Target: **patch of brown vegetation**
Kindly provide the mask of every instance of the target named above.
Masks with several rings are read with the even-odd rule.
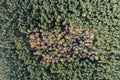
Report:
[[[42,58],[40,62],[40,63],[44,64],[49,63],[53,63],[66,62],[70,62],[77,58],[85,58],[89,59],[93,61],[98,60],[99,58],[96,52],[92,51],[91,50],[92,44],[93,46],[94,34],[92,32],[84,30],[82,27],[65,27],[62,31],[60,28],[56,27],[56,28],[49,32],[44,30],[45,29],[40,29],[36,28],[33,30],[28,30],[29,34],[30,34],[29,37],[29,42],[30,46],[35,52],[32,54],[37,55],[42,57]]]

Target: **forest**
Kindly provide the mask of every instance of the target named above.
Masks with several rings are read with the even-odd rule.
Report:
[[[0,80],[120,80],[120,0],[0,0]]]

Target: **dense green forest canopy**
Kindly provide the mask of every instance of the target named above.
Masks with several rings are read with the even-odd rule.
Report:
[[[119,80],[120,78],[120,23],[120,1],[118,0],[0,0],[0,80],[80,80]],[[94,35],[94,44],[91,48],[91,50],[95,51],[99,55],[99,59],[96,63],[96,61],[91,61],[87,59],[80,59],[78,58],[69,63],[63,62],[62,62],[58,64],[46,64],[44,65],[39,62],[40,58],[39,56],[33,55],[34,50],[30,48],[29,41],[28,42],[29,35],[27,32],[29,28],[29,30],[33,30],[36,28],[41,28],[41,26],[45,28],[46,30],[51,31],[56,27],[54,26],[59,24],[54,22],[59,22],[58,16],[62,17],[62,19],[61,19],[64,23],[60,22],[60,25],[63,24],[68,24],[68,27],[76,27],[81,26],[87,31],[91,31]]]

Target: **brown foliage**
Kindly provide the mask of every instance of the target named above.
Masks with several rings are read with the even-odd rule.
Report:
[[[61,28],[57,27],[56,28],[49,32],[42,29],[35,28],[33,31],[28,30],[30,33],[29,38],[29,42],[30,46],[35,52],[32,54],[37,55],[42,57],[42,58],[40,62],[40,63],[44,64],[49,63],[68,62],[70,62],[74,60],[76,58],[87,58],[93,61],[96,60],[100,59],[99,58],[97,54],[98,53],[96,53],[92,51],[90,51],[91,46],[93,45],[94,35],[93,33],[85,30],[81,27],[73,28],[72,26],[71,28],[65,27],[64,31],[59,29]]]

